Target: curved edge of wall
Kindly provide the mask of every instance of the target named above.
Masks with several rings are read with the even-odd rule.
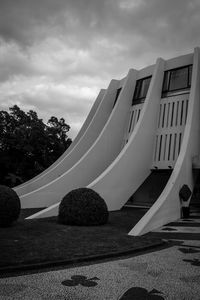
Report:
[[[103,96],[104,98],[107,89],[101,89],[93,105],[92,106],[86,119],[78,133],[73,142],[73,148],[79,141],[82,137],[89,126],[101,103],[102,100],[103,102]],[[71,148],[70,151],[72,150]]]
[[[51,169],[52,169],[62,161],[64,157],[65,157],[72,151],[75,146],[79,141],[87,129],[100,104],[102,100],[105,93],[106,89],[101,89],[94,103],[91,108],[89,113],[86,119],[78,133],[75,138],[72,142],[71,144],[61,156],[53,163],[46,169],[42,172],[36,176],[29,180],[13,188],[18,194],[18,195],[22,195],[23,193],[23,191],[21,189],[35,181],[42,176],[47,175],[45,174],[51,171]]]
[[[67,153],[60,159],[58,161],[49,171],[44,173],[39,177],[32,181],[28,184],[22,187],[18,190],[16,190],[19,196],[29,193],[47,184],[60,176],[72,167],[87,151],[91,146],[98,136],[107,121],[112,110],[113,101],[110,95],[116,88],[118,81],[112,80],[108,88],[105,93],[101,92],[98,97],[96,101],[100,102],[98,106],[96,104],[96,109],[90,117],[90,121],[88,125],[85,129],[78,141],[71,151]]]
[[[188,114],[183,140],[180,153],[171,176],[164,190],[158,199],[150,209],[128,234],[136,236],[142,235],[176,219],[180,218],[180,213],[179,190],[183,184],[187,184],[193,190],[194,181],[193,183],[192,164],[192,158],[199,154],[200,123],[199,117],[200,111],[200,103],[199,105],[200,97],[200,52],[199,48],[195,48],[194,52],[193,61],[192,83],[189,101]]]
[[[107,204],[109,210],[118,210],[126,203],[128,199],[133,193],[142,183],[149,174],[152,160],[154,140],[155,131],[157,127],[157,111],[159,106],[162,84],[164,65],[164,60],[159,58],[154,68],[153,75],[145,102],[138,122],[133,132],[129,141],[110,167],[98,178],[88,186],[88,187],[93,189],[101,195]]]
[[[26,201],[28,198],[28,205],[35,199],[42,199],[42,206],[54,205],[30,217],[31,218],[36,218],[51,216],[57,213],[59,202],[65,194],[75,188],[86,186],[102,173],[116,157],[120,152],[123,139],[124,131],[131,104],[137,73],[135,70],[130,70],[127,76],[121,92],[110,116],[104,128],[95,142],[88,151],[75,166],[57,180],[54,181],[50,184],[39,190],[35,193],[26,195]],[[38,201],[37,205],[38,207],[39,201]]]

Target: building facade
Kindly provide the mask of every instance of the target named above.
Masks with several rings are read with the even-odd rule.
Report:
[[[15,189],[21,199],[22,207],[40,207],[47,206],[48,208],[30,217],[45,217],[57,214],[59,203],[65,194],[75,188],[86,186],[93,189],[103,197],[110,211],[121,209],[132,195],[136,195],[138,200],[149,196],[141,188],[145,181],[156,172],[160,178],[165,174],[165,180],[158,182],[159,193],[156,193],[156,183],[157,179],[146,181],[146,187],[153,182],[155,186],[154,201],[145,215],[131,231],[130,235],[141,235],[180,217],[180,206],[179,191],[182,185],[186,184],[193,190],[200,165],[200,49],[195,48],[193,53],[166,60],[158,58],[155,64],[140,70],[130,69],[127,76],[120,80],[112,80],[106,90],[101,90],[94,105],[79,134],[70,147],[55,164],[40,175]]]

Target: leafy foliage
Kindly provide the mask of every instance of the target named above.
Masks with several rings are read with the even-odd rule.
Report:
[[[81,225],[85,226],[90,225],[102,225],[108,222],[108,211],[107,206],[103,198],[97,193],[91,189],[85,188],[80,188],[71,191],[63,198],[60,204],[59,209],[58,221],[63,224],[74,225]]]
[[[39,119],[35,111],[31,110],[26,113],[15,104],[13,107],[9,108],[9,112],[5,111],[0,111],[0,182],[12,187],[33,177],[45,169],[55,161],[68,147],[71,143],[71,139],[68,138],[67,133],[71,127],[66,124],[63,118],[59,120],[55,117],[52,116],[49,120],[47,124],[44,124],[42,119]]]
[[[18,196],[15,191],[10,188],[6,186],[0,185],[0,227],[5,227],[9,226],[15,221],[16,221],[19,216],[21,207],[20,200]]]

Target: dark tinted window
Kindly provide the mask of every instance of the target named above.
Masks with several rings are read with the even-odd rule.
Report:
[[[191,84],[192,65],[190,65],[188,66],[179,68],[167,71],[166,71],[164,75],[163,90],[162,92],[165,93],[173,91],[175,91],[190,88]]]
[[[151,75],[150,77],[148,77],[141,79],[137,80],[136,83],[133,99],[133,104],[138,101],[145,99],[147,94],[151,79]]]
[[[122,89],[123,88],[118,88],[117,91],[116,95],[113,106],[114,107],[116,103],[120,93]]]

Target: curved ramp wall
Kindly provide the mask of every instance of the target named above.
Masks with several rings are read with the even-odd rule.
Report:
[[[157,228],[167,223],[180,218],[180,210],[179,191],[182,185],[186,184],[193,190],[194,183],[192,167],[192,161],[193,157],[198,156],[200,151],[199,147],[200,137],[200,88],[200,49],[195,47],[193,59],[193,64],[192,81],[189,101],[187,121],[180,153],[171,176],[165,188],[159,198],[151,208],[136,225],[130,232],[129,234],[135,236],[144,234]]]
[[[27,184],[16,190],[19,196],[29,193],[39,188],[57,178],[68,170],[84,155],[93,143],[98,136],[105,124],[112,110],[113,100],[118,85],[118,81],[112,80],[106,92],[105,93],[103,98],[87,128],[71,151],[62,157],[62,159],[59,159],[58,163],[53,166],[49,171],[44,173],[39,177]]]
[[[79,141],[85,132],[90,123],[98,108],[102,100],[106,90],[105,89],[101,89],[89,113],[83,125],[80,130],[71,144],[63,154],[52,164],[46,169],[42,172],[33,178],[15,187],[14,189],[18,194],[19,196],[23,194],[24,192],[24,188],[31,184],[37,180],[42,176],[49,172],[63,160],[72,150]]]
[[[159,107],[163,76],[164,62],[162,59],[158,59],[154,69],[153,76],[151,82],[143,108],[141,112],[141,115],[129,141],[116,159],[103,174],[88,186],[88,187],[93,189],[103,197],[107,204],[109,210],[118,210],[126,203],[128,199],[137,189],[150,173],[150,165],[151,167],[153,149],[155,132],[157,124],[157,111]]]
[[[59,202],[65,194],[75,188],[86,186],[102,173],[115,158],[119,153],[121,149],[121,145],[123,138],[124,130],[127,119],[127,115],[130,109],[137,72],[133,70],[130,70],[126,79],[119,97],[105,126],[98,138],[89,150],[85,154],[72,168],[55,180],[41,188],[31,193],[22,196],[21,199],[22,207],[36,207],[49,206],[55,204],[54,207],[50,207],[35,215],[32,217],[44,217],[57,214]]]

